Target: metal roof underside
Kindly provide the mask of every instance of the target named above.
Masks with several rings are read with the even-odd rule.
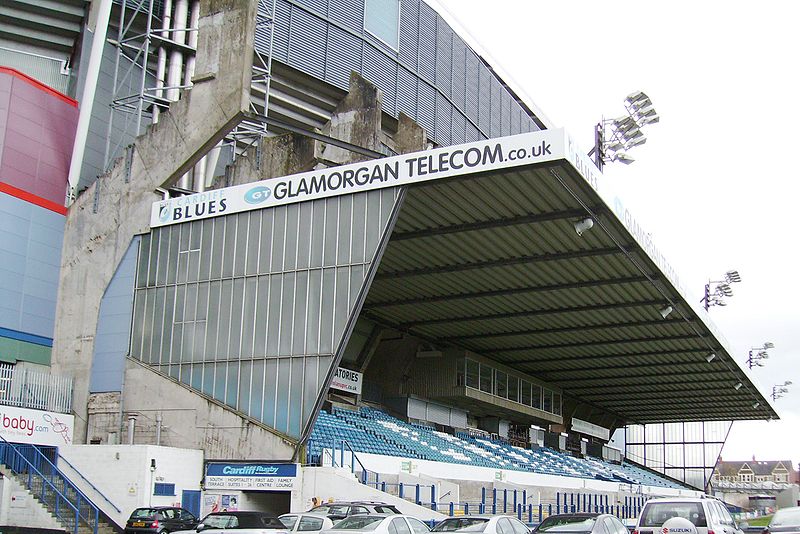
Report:
[[[472,351],[563,389],[565,400],[604,411],[627,423],[778,418],[775,412],[701,319],[684,300],[592,188],[568,162],[537,165],[426,183],[409,189],[400,215],[364,307],[363,316],[434,343],[438,347],[454,346]],[[572,223],[593,214],[595,227],[578,237]],[[675,309],[665,320],[659,312],[669,302]],[[717,356],[710,364],[705,358],[713,351]]]

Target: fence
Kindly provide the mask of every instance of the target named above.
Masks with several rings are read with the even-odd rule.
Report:
[[[72,378],[33,370],[26,368],[19,368],[7,363],[0,363],[0,404],[63,413],[71,413],[71,407],[73,387]]]
[[[330,462],[331,466],[349,468],[358,478],[361,483],[451,516],[477,514],[501,514],[514,515],[519,519],[529,524],[537,524],[550,515],[562,513],[590,512],[611,514],[623,520],[637,518],[648,497],[639,495],[623,496],[618,503],[606,494],[574,492],[556,492],[554,499],[548,502],[528,503],[528,490],[487,488],[481,487],[481,501],[467,502],[441,502],[436,485],[393,483],[380,480],[380,474],[366,469],[346,440],[334,440],[330,449],[324,449],[319,460],[324,465]]]

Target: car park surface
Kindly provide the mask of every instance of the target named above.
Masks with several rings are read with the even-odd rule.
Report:
[[[196,517],[189,511],[179,507],[163,507],[148,507],[138,508],[133,511],[127,522],[124,530],[125,534],[152,533],[166,534],[180,530],[190,529],[194,528],[198,521]]]

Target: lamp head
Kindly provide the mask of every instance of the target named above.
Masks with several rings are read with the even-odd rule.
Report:
[[[670,305],[668,305],[659,310],[659,312],[663,319],[666,319],[669,314],[673,311],[673,307]]]
[[[716,354],[715,353],[711,353],[706,356],[706,360],[709,364],[710,363],[716,358]]]
[[[592,228],[595,222],[589,217],[588,217],[574,223],[574,228],[578,236],[582,236],[584,232]]]

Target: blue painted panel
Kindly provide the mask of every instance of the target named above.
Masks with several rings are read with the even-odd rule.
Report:
[[[49,339],[53,334],[57,293],[65,217],[59,214],[7,194],[0,193],[0,326]]]
[[[124,376],[125,360],[129,350],[136,266],[140,237],[136,236],[131,242],[103,296],[100,306],[91,371],[89,391],[92,393],[114,391],[121,391]]]

